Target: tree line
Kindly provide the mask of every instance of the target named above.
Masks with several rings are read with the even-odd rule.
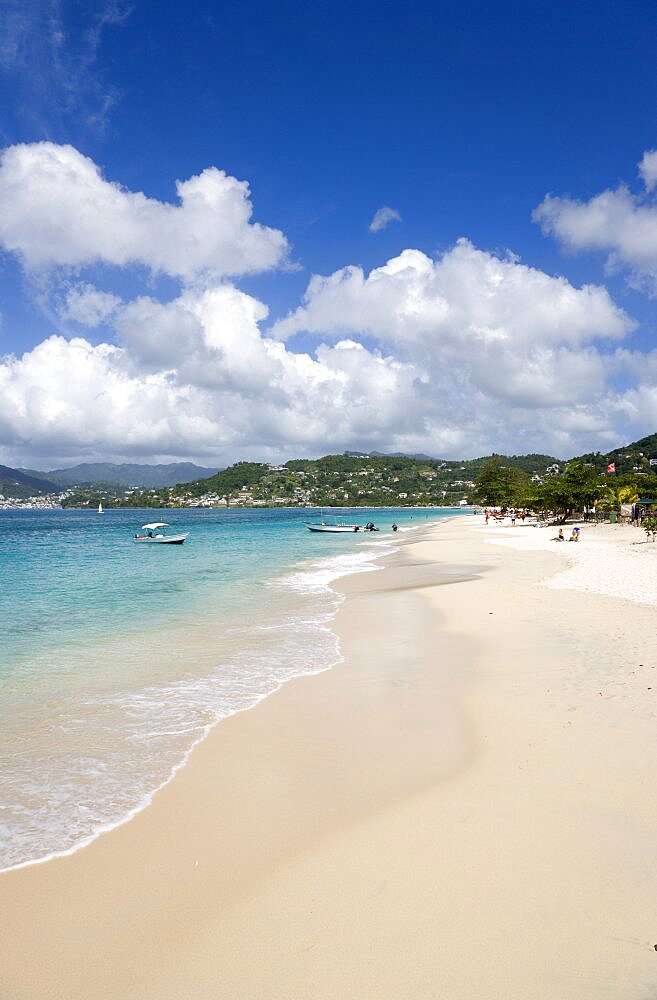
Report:
[[[561,474],[547,475],[541,482],[533,481],[529,474],[516,466],[505,464],[503,459],[495,457],[486,462],[475,482],[474,499],[480,504],[508,509],[523,509],[541,513],[552,512],[561,524],[573,513],[595,507],[596,510],[619,511],[621,504],[633,503],[641,499],[654,499],[657,505],[657,485],[654,479],[630,474],[620,475],[601,473],[593,466],[578,460],[569,463]]]

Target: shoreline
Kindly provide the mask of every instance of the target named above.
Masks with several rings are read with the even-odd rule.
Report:
[[[142,798],[134,807],[117,819],[107,823],[69,847],[53,851],[42,856],[33,858],[0,868],[0,876],[62,858],[70,857],[89,846],[99,838],[128,823],[150,806],[155,795],[168,785],[187,764],[195,748],[204,742],[217,726],[229,718],[257,708],[260,703],[278,692],[283,686],[302,677],[315,675],[334,668],[342,662],[339,646],[339,638],[329,626],[329,630],[336,636],[336,659],[327,665],[313,670],[303,671],[279,681],[274,689],[254,696],[252,703],[230,711],[207,724],[163,780],[153,788],[145,792]],[[347,577],[382,569],[379,562],[397,551],[400,546],[411,541],[406,535],[427,529],[428,525],[404,526],[400,535],[388,539],[389,547],[381,549],[380,553],[373,552],[369,557],[373,562],[366,561],[366,553],[362,553],[364,560],[361,567],[341,570],[324,584],[328,591],[333,591],[341,602],[343,598],[339,589],[330,585]],[[329,623],[333,624],[340,608],[339,603]],[[283,577],[290,576],[295,566],[288,568]],[[280,578],[274,578],[267,583],[277,583]],[[371,538],[367,541],[379,541]]]
[[[304,618],[311,602],[315,611],[325,595],[328,628],[323,625],[323,614],[317,618],[316,628],[328,635],[323,653],[321,640],[315,646],[314,663],[300,661],[298,671],[291,674],[275,644],[272,648],[272,665],[281,660],[281,667],[268,678],[264,674],[249,695],[247,687],[239,698],[232,699],[239,707],[223,706],[208,723],[200,722],[188,731],[194,737],[189,744],[169,753],[170,767],[155,783],[143,785],[138,795],[127,796],[111,818],[100,818],[94,830],[79,836],[74,843],[65,843],[53,850],[46,841],[45,849],[16,861],[10,856],[0,870],[0,874],[45,864],[58,858],[69,857],[93,843],[96,839],[129,822],[150,805],[155,795],[170,783],[186,764],[194,748],[203,742],[219,723],[232,716],[252,709],[290,680],[323,671],[340,662],[337,636],[330,627],[342,597],[330,584],[345,575],[366,572],[377,567],[379,562],[405,538],[426,526],[409,524],[396,536],[383,536],[383,540],[366,538],[375,545],[337,552],[328,550],[289,564],[283,573],[266,579],[264,585],[280,592],[281,600],[275,613],[268,607],[263,616],[249,615],[240,626],[245,629],[247,622],[256,633],[270,625],[278,631],[283,623],[269,616],[283,613],[290,617],[290,629],[295,615]],[[194,622],[193,635],[189,635],[189,624],[182,624],[167,636],[167,645],[149,646],[149,656],[168,655],[175,658],[175,649],[184,650],[185,656],[205,656],[209,666],[207,675],[199,675],[199,684],[219,682],[226,665],[235,654],[235,642],[225,636],[216,650],[216,633],[212,625],[203,633]],[[100,642],[90,639],[90,658],[100,650],[108,661],[122,653],[113,635]],[[213,661],[222,665],[212,668]],[[260,650],[250,650],[257,656]],[[173,686],[169,694],[175,697]],[[175,686],[176,678],[169,682]]]
[[[656,665],[648,606],[633,605],[622,641],[610,598],[534,587],[541,577],[561,568],[554,550],[531,553],[485,544],[475,518],[455,518],[404,544],[382,571],[341,578],[339,589],[347,596],[336,618],[344,660],[326,671],[294,679],[251,710],[222,721],[145,811],[72,856],[0,875],[0,895],[9,930],[0,948],[0,964],[11,998],[141,998],[163,1000],[182,995],[243,997],[432,997],[447,989],[451,998],[603,997],[610,982],[619,982],[617,996],[638,997],[652,970],[650,914],[655,878],[648,866],[655,817],[648,754],[655,711],[645,705],[645,676]],[[589,854],[611,870],[620,830],[643,862],[597,882]],[[595,662],[605,647],[610,661],[624,653],[629,632],[636,671],[619,697],[613,669]],[[558,892],[577,880],[582,898],[557,914]],[[582,918],[606,931],[599,940],[581,932]],[[610,735],[628,735],[622,747],[608,745]],[[543,967],[549,956],[560,957],[552,975]],[[630,928],[609,931],[623,913]],[[533,869],[535,886],[528,895],[527,877]]]

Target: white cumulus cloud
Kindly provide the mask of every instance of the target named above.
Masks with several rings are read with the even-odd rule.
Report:
[[[412,417],[425,443],[421,449],[433,453],[481,453],[505,446],[512,451],[550,448],[557,454],[571,454],[613,439],[612,414],[619,415],[609,401],[611,371],[605,362],[604,342],[623,339],[636,325],[613,301],[604,287],[586,285],[578,289],[565,280],[524,265],[512,255],[501,257],[479,250],[466,240],[462,240],[435,261],[418,250],[408,250],[367,274],[357,267],[346,267],[327,277],[313,276],[306,292],[304,305],[273,326],[271,335],[286,340],[302,331],[327,338],[371,337],[398,360],[412,365],[419,375],[415,384]],[[585,411],[592,416],[591,422],[583,419]]]
[[[653,194],[657,181],[657,151],[646,151],[639,165],[639,171],[645,186],[645,193],[633,194],[626,185],[604,191],[585,201],[569,197],[548,195],[533,213],[534,220],[540,224],[544,233],[554,236],[567,249],[573,251],[593,250],[607,252],[607,264],[612,270],[628,268],[632,282],[644,284],[652,294],[657,294],[657,201]]]
[[[450,344],[462,345],[464,355],[486,345],[518,351],[530,344],[581,343],[597,337],[623,338],[635,325],[602,287],[590,285],[577,289],[562,277],[553,277],[522,264],[511,255],[503,258],[478,249],[464,238],[435,261],[418,250],[406,250],[366,276],[359,267],[346,267],[327,277],[312,277],[305,296],[305,305],[274,325],[272,335],[285,339],[300,331],[339,335],[352,330],[400,345],[414,343],[423,350],[436,351]]]
[[[639,172],[648,191],[652,191],[657,183],[657,150],[650,150],[645,152],[639,164]]]
[[[0,447],[5,457],[19,454],[37,462],[44,454],[64,461],[84,455],[183,457],[216,456],[226,461],[247,456],[255,457],[306,454],[341,440],[354,447],[365,433],[386,435],[390,426],[407,427],[416,373],[413,367],[349,342],[323,348],[314,356],[290,352],[282,343],[263,336],[258,325],[268,312],[260,302],[228,285],[186,292],[168,304],[144,296],[120,309],[115,319],[120,346],[52,336],[20,358],[6,357],[0,364]]]
[[[198,442],[216,440],[217,428],[211,426],[199,409],[191,406],[188,390],[171,382],[166,373],[135,374],[122,350],[107,344],[93,346],[81,337],[69,340],[53,335],[19,359],[8,358],[0,366],[0,395],[4,404],[0,412],[0,438],[4,443],[20,441],[30,455],[74,455],[105,448],[125,454],[169,450],[176,441],[193,438]]]
[[[111,293],[101,291],[88,283],[83,283],[70,287],[66,293],[65,301],[59,311],[61,318],[72,320],[82,325],[93,328],[104,322],[117,311],[122,302],[121,298]]]
[[[388,226],[392,221],[401,221],[401,215],[397,210],[388,206],[383,206],[376,211],[369,226],[369,231],[374,233],[382,230]]]
[[[211,457],[221,463],[247,457],[275,459],[354,448],[426,452],[451,457],[491,452],[545,450],[561,456],[616,442],[615,424],[633,422],[633,397],[615,393],[611,380],[620,370],[629,374],[631,351],[606,356],[600,349],[603,340],[619,340],[633,325],[602,288],[577,288],[507,257],[496,257],[462,241],[436,261],[410,249],[368,274],[352,267],[310,282],[303,307],[265,333],[267,306],[228,283],[187,289],[167,303],[145,295],[116,308],[109,317],[118,343],[93,345],[81,338],[51,337],[21,358],[6,358],[0,364],[0,445],[6,460],[19,453],[23,462],[54,454],[61,461],[89,456]],[[283,339],[301,330],[313,331],[320,338],[314,350],[297,351]],[[366,347],[363,334],[375,342]]]
[[[96,164],[71,146],[43,142],[8,147],[0,159],[0,246],[19,257],[27,270],[35,271],[57,267],[79,268],[99,263],[121,267],[140,264],[152,271],[189,281],[264,271],[283,262],[289,249],[283,233],[251,221],[252,209],[247,182],[241,182],[212,166],[196,176],[176,183],[178,204],[165,203],[122,188],[119,184],[106,180]]]

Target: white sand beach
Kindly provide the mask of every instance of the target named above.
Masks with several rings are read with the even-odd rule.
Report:
[[[657,988],[656,744],[657,692],[657,548],[636,528],[583,525],[579,544],[550,542],[554,529],[483,524],[483,517],[462,517],[409,537],[379,572],[345,577],[338,585],[346,597],[336,621],[344,662],[323,674],[294,680],[254,709],[222,722],[145,811],[74,855],[0,876],[0,996],[15,1000],[439,1000],[646,1000]]]

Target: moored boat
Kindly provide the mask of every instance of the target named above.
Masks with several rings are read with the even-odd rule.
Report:
[[[305,522],[305,526],[312,532],[339,533],[352,533],[364,530],[364,526],[356,523],[349,523],[337,518],[337,516],[322,516],[320,520],[316,522]]]
[[[306,523],[306,527],[313,532],[340,533],[351,533],[358,532],[362,529],[360,525],[337,524],[315,523]]]
[[[147,533],[142,535],[134,534],[134,540],[139,542],[163,544],[183,544],[189,534],[188,532],[169,535],[165,534],[164,529],[170,526],[165,522],[154,522],[143,525],[141,530]]]

